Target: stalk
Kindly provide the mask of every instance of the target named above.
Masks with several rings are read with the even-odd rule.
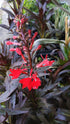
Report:
[[[27,48],[27,52],[30,65],[30,69],[32,69],[32,58],[31,57],[29,48],[27,42],[26,44]]]
[[[21,29],[23,40],[23,41],[27,49],[27,52],[30,65],[30,70],[32,67],[32,61],[29,48],[28,44],[25,38],[22,30]]]

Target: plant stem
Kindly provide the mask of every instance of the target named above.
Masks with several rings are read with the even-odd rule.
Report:
[[[27,48],[27,52],[30,65],[30,70],[32,67],[32,61],[29,48],[27,42],[26,44]]]

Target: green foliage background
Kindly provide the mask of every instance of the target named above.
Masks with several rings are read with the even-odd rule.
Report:
[[[38,9],[36,5],[36,0],[25,0],[24,2],[24,6],[29,9],[33,12],[38,12]],[[27,13],[26,10],[23,10],[23,14],[26,13]]]

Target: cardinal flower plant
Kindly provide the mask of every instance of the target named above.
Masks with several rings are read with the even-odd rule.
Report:
[[[46,66],[50,66],[55,62],[53,61],[48,61],[47,56],[47,54],[45,60],[43,57],[43,61],[39,63],[35,64],[33,62],[33,53],[38,50],[41,49],[41,45],[37,45],[39,46],[37,48],[33,50],[33,46],[34,42],[35,39],[38,34],[38,32],[35,32],[33,36],[31,35],[31,31],[30,29],[26,30],[25,26],[26,26],[28,19],[24,16],[18,17],[20,16],[16,16],[14,20],[14,22],[16,26],[16,28],[17,36],[13,36],[14,41],[17,39],[17,41],[19,41],[19,43],[17,42],[8,41],[5,43],[8,45],[13,45],[16,47],[12,47],[10,50],[11,52],[15,52],[14,51],[20,56],[23,61],[21,66],[18,68],[12,69],[11,67],[9,76],[13,77],[11,78],[13,79],[11,80],[16,79],[22,74],[25,75],[25,78],[20,79],[19,82],[20,83],[22,84],[22,89],[27,88],[28,88],[29,92],[30,91],[33,89],[38,89],[41,85],[41,80],[36,70],[38,68]]]
[[[57,33],[56,29],[54,30],[52,29],[54,28],[51,22],[52,18],[49,20],[51,16],[52,16],[54,12],[52,8],[51,10],[48,4],[48,8],[46,5],[51,2],[53,3],[54,1],[48,0],[36,0],[39,10],[37,14],[27,9],[23,4],[26,1],[22,0],[13,0],[12,3],[13,1],[14,8],[11,7],[14,13],[14,15],[9,11],[3,8],[1,8],[9,14],[9,19],[10,27],[3,25],[1,26],[8,29],[13,33],[13,37],[5,40],[3,45],[2,46],[0,57],[0,75],[0,95],[0,123],[15,124],[56,124],[60,123],[61,124],[65,124],[70,123],[70,105],[69,107],[70,99],[70,43],[68,44],[62,39],[63,40],[58,40],[55,34],[56,33]],[[26,15],[25,17],[22,13],[23,7],[29,14],[29,20]],[[67,22],[65,23],[66,31],[68,26]],[[56,4],[61,5],[55,0],[55,3]],[[2,74],[5,79],[4,80],[1,76]],[[66,38],[68,34],[66,32]],[[48,28],[51,26],[52,28]],[[44,37],[48,37],[47,39]]]

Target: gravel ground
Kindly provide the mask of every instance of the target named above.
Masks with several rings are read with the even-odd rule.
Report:
[[[5,29],[0,27],[0,42],[1,42],[10,37],[12,37],[12,34],[10,34],[11,32]],[[7,20],[8,16],[7,13],[1,10],[0,11],[0,17],[2,24],[4,24],[8,25],[8,21]],[[10,10],[10,8],[7,2],[5,1],[7,0],[5,0],[2,5],[3,8],[6,8]]]

